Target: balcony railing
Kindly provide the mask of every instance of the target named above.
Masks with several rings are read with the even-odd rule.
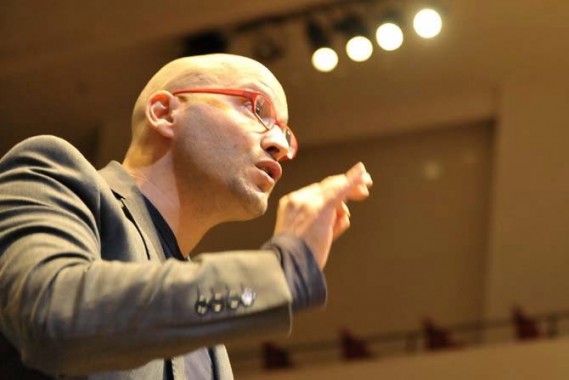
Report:
[[[272,345],[265,345],[254,349],[228,350],[235,369],[242,371],[300,366],[305,366],[341,360],[351,360],[371,358],[377,360],[388,357],[420,354],[429,351],[459,349],[488,344],[536,339],[549,339],[557,336],[569,334],[569,311],[560,311],[539,315],[526,316],[520,310],[515,310],[510,319],[492,320],[484,320],[444,326],[436,325],[430,321],[424,321],[421,329],[397,331],[357,336],[353,336],[345,331],[335,338],[311,342],[286,344],[279,347]]]

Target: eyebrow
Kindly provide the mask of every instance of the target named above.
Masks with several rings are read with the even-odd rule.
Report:
[[[247,82],[241,85],[242,86],[247,89],[259,92],[266,96],[274,103],[275,94],[269,86],[259,86],[257,83],[253,82]],[[267,89],[271,90],[272,91],[267,91]]]

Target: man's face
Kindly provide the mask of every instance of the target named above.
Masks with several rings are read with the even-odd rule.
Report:
[[[243,97],[218,94],[191,94],[182,96],[182,105],[174,116],[179,126],[174,143],[174,149],[177,178],[194,194],[202,194],[204,204],[218,212],[227,220],[244,220],[259,216],[266,211],[269,195],[282,174],[282,167],[277,161],[288,153],[288,144],[282,131],[276,127],[267,131],[251,111],[250,101]],[[272,102],[279,120],[287,122],[287,108],[285,96],[280,85],[268,70],[261,66],[250,64],[228,71],[227,75],[216,88],[244,89],[261,92]]]

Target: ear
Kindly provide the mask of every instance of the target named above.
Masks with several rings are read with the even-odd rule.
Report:
[[[146,108],[146,117],[149,124],[158,133],[167,138],[172,138],[174,135],[173,125],[174,125],[172,114],[173,110],[178,106],[178,101],[172,94],[167,91],[159,91],[153,94],[152,94],[147,103]]]

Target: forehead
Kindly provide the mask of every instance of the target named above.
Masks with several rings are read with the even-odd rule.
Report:
[[[188,57],[177,60],[166,66],[165,75],[170,77],[168,85],[164,88],[174,90],[185,88],[206,87],[247,89],[261,92],[269,98],[273,104],[279,118],[285,122],[288,118],[288,108],[285,93],[280,83],[268,68],[256,61],[246,57],[227,54],[213,54],[209,55]]]

